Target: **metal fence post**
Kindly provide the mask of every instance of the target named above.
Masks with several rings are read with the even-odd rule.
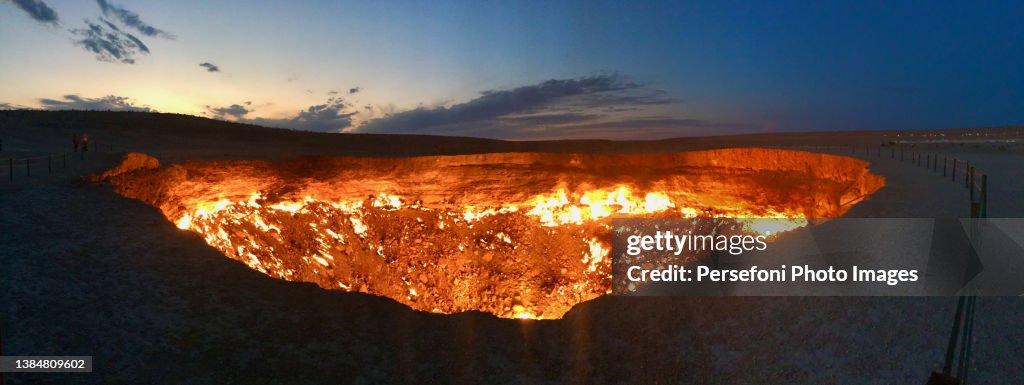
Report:
[[[987,218],[987,175],[982,173],[981,180],[981,212],[982,218]]]
[[[960,337],[961,322],[963,317],[966,300],[966,297],[960,296],[958,300],[953,326],[948,344],[944,362],[943,373],[948,376],[953,376],[953,366],[956,352],[956,348]]]
[[[955,182],[956,177],[957,163],[958,162],[956,158],[955,157],[952,161],[952,165],[951,180]]]
[[[960,375],[961,384],[967,384],[967,379],[969,374],[972,336],[973,332],[973,322],[977,297],[972,294],[968,299],[965,324],[965,330],[963,334],[960,364],[959,377]]]
[[[970,187],[970,177],[972,176],[970,173],[971,169],[970,162],[971,161],[967,160],[965,162],[965,187]]]
[[[948,160],[944,155],[943,160],[943,165],[944,163],[943,171],[943,175],[944,177],[947,176],[947,166]]]
[[[968,177],[969,180],[968,187],[970,191],[969,195],[971,200],[974,201],[975,195],[975,182],[974,184],[975,176],[975,169],[974,167],[970,167],[968,172],[969,178]]]
[[[14,160],[13,158],[9,158],[9,176],[11,181],[15,180],[14,179]]]

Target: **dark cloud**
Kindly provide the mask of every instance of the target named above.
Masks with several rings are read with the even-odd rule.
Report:
[[[326,103],[312,106],[300,112],[294,117],[282,119],[259,118],[245,119],[238,119],[239,122],[247,123],[270,127],[284,128],[307,131],[326,132],[338,132],[352,125],[352,116],[359,112],[353,110],[350,104],[339,98],[331,98]]]
[[[353,94],[357,93],[361,91],[361,87],[353,87],[348,90],[348,94]]]
[[[747,128],[739,125],[677,116],[666,111],[676,100],[665,92],[630,80],[620,75],[612,74],[571,79],[553,80],[508,90],[483,91],[480,96],[466,102],[444,107],[428,108],[422,107],[408,111],[387,113],[376,120],[361,114],[365,123],[356,128],[358,132],[413,133],[468,136],[510,139],[551,139],[586,138],[624,139],[642,137],[671,137],[736,133]]]
[[[35,20],[42,23],[46,23],[56,25],[59,20],[58,14],[44,2],[40,0],[11,0],[14,4],[27,13]]]
[[[98,22],[93,20],[85,19],[85,27],[68,29],[75,44],[95,54],[97,59],[101,61],[126,63],[133,64],[138,53],[149,54],[151,50],[141,40],[131,33],[123,30],[106,19],[101,17]],[[96,0],[105,15],[115,18],[126,26],[137,30],[145,36],[159,36],[173,39],[174,37],[168,33],[153,27],[143,22],[139,15],[120,6],[112,4],[104,0]],[[37,21],[54,25],[58,24],[59,18],[56,12],[41,0],[10,0]]]
[[[86,20],[87,28],[69,30],[76,37],[75,44],[80,46],[96,55],[97,61],[120,62],[134,65],[136,54],[149,54],[150,50],[143,42],[130,33],[121,30],[108,21],[101,18],[99,24],[90,20]]]
[[[669,117],[641,117],[594,121],[578,124],[546,125],[538,125],[526,126],[510,129],[506,137],[513,139],[549,139],[582,138],[627,139],[642,137],[647,138],[662,138],[701,135],[721,135],[738,133],[749,127],[741,125],[698,119],[677,118]]]
[[[209,62],[203,62],[205,63],[200,63],[199,66],[204,68],[209,72],[220,72],[220,71],[219,67]]]
[[[10,110],[23,109],[27,109],[27,107],[15,104],[4,102],[0,102],[0,110]]]
[[[516,116],[500,118],[500,121],[521,125],[559,125],[584,122],[593,120],[601,117],[601,115],[570,112],[571,113],[553,113],[536,115]]]
[[[670,104],[676,101],[674,98],[668,96],[667,92],[663,90],[651,89],[645,87],[638,86],[630,88],[618,90],[615,92],[605,92],[589,94],[584,97],[566,103],[566,107],[579,108],[601,108],[607,110],[637,110],[644,106],[649,106]]]
[[[537,125],[578,123],[598,119],[597,115],[583,113],[588,110],[615,108],[629,109],[638,107],[672,103],[674,99],[670,98],[663,92],[631,81],[617,74],[610,74],[571,79],[549,80],[538,84],[507,90],[494,90],[482,92],[480,97],[466,102],[446,107],[422,108],[387,115],[370,121],[359,127],[360,132],[451,134],[497,137],[512,137],[517,135],[516,130],[536,131]]]
[[[229,106],[216,108],[215,107],[207,106],[209,113],[216,118],[224,119],[228,117],[231,117],[235,119],[239,119],[252,112],[253,111],[245,106],[251,105],[251,102],[246,102],[245,105],[237,104],[233,104]]]
[[[751,127],[743,125],[698,119],[663,117],[645,117],[641,118],[631,118],[558,127],[545,131],[555,136],[576,137],[584,137],[589,135],[611,139],[620,138],[634,138],[638,137],[657,138],[703,135],[722,135],[740,133]]]
[[[737,126],[730,124],[719,123],[711,121],[699,119],[686,119],[666,117],[650,117],[646,118],[638,118],[626,119],[604,122],[599,122],[584,124],[573,126],[574,129],[622,128],[635,129],[645,129],[658,128],[669,129],[692,128],[736,128]]]
[[[133,101],[126,97],[111,95],[99,98],[84,98],[74,94],[64,95],[63,99],[38,99],[44,109],[63,110],[63,109],[84,110],[111,111],[131,111],[154,112],[150,107],[135,105]]]
[[[141,20],[140,16],[136,13],[126,9],[122,6],[115,5],[110,3],[105,0],[96,0],[104,15],[118,19],[123,24],[128,27],[133,28],[143,35],[151,37],[162,37],[174,40],[174,36],[165,31],[161,30],[150,25]]]

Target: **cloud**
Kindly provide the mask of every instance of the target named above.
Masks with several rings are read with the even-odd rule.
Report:
[[[330,98],[326,103],[312,106],[300,112],[295,117],[279,119],[265,118],[238,119],[238,122],[254,124],[269,127],[285,128],[305,131],[328,132],[338,132],[352,125],[352,116],[358,113],[352,105],[339,98]]]
[[[691,119],[664,117],[649,117],[647,118],[640,118],[626,119],[604,122],[591,123],[574,126],[577,129],[621,128],[645,129],[656,128],[732,128],[736,126],[730,124],[726,124],[700,119]]]
[[[692,135],[725,134],[739,131],[747,126],[738,124],[719,122],[701,119],[665,117],[642,117],[621,119],[558,127],[547,131],[553,134],[576,136],[583,134],[605,133],[606,138],[611,134],[626,134],[631,137],[662,137]]]
[[[219,67],[209,62],[203,62],[205,63],[200,63],[199,66],[204,68],[209,72],[220,72],[220,71]]]
[[[353,94],[357,93],[361,91],[361,87],[357,87],[359,86],[351,88],[348,90],[348,94]]]
[[[537,84],[510,89],[483,91],[479,97],[463,103],[432,108],[423,107],[387,115],[367,122],[358,128],[359,132],[452,134],[507,138],[537,131],[539,125],[559,125],[597,120],[601,115],[584,112],[595,110],[638,110],[645,106],[669,104],[675,101],[664,92],[631,81],[617,74],[610,74],[568,79],[553,79]]]
[[[95,54],[97,59],[101,61],[135,64],[135,55],[150,53],[149,47],[133,34],[120,28],[101,16],[98,22],[90,19],[85,20],[85,27],[79,28],[70,28],[66,31],[71,34],[73,43]],[[171,39],[175,39],[173,35],[143,22],[138,14],[128,10],[121,6],[112,4],[105,0],[96,0],[104,15],[115,19],[125,26],[135,29],[144,36],[153,37],[157,36]],[[59,15],[42,0],[10,0],[17,6],[37,21],[55,26],[59,25]]]
[[[70,109],[77,110],[120,111],[131,111],[156,112],[147,106],[140,106],[135,104],[131,99],[121,96],[110,95],[98,98],[86,98],[73,94],[69,94],[60,99],[48,99],[46,98],[38,99],[43,109],[62,110]]]
[[[482,91],[478,97],[462,103],[430,108],[424,107],[398,112],[392,111],[377,115],[372,108],[356,117],[362,124],[348,131],[383,133],[408,133],[467,136],[507,139],[556,139],[579,138],[629,139],[737,133],[749,127],[737,124],[680,116],[680,112],[671,110],[676,100],[664,91],[632,81],[618,73],[568,79],[557,79],[506,90]]]
[[[600,118],[603,115],[593,114],[588,114],[573,112],[567,113],[553,113],[534,115],[503,117],[498,120],[519,125],[528,125],[532,126],[539,125],[560,125],[590,121]]]
[[[698,119],[651,116],[647,117],[623,118],[604,116],[587,121],[582,116],[575,120],[568,118],[560,120],[555,119],[537,124],[501,124],[486,126],[485,132],[501,133],[501,138],[510,139],[526,139],[537,140],[560,139],[627,139],[646,138],[650,139],[704,135],[721,135],[739,133],[751,128],[743,125]],[[475,131],[466,131],[457,134],[462,135],[473,135]],[[479,130],[480,127],[466,126]]]
[[[245,106],[251,105],[251,102],[246,102],[245,105],[237,104],[233,104],[229,106],[216,108],[214,107],[206,106],[210,114],[216,118],[223,119],[230,117],[237,119],[244,117],[253,111],[253,110]]]
[[[58,14],[44,2],[40,0],[11,0],[14,4],[27,13],[35,20],[42,23],[46,23],[54,25],[58,25],[59,19]]]
[[[126,9],[122,6],[115,5],[110,3],[105,0],[96,0],[104,15],[118,19],[124,25],[135,29],[140,33],[146,36],[153,37],[163,37],[169,39],[174,39],[174,36],[167,32],[154,27],[141,20],[140,16],[136,13]]]
[[[69,30],[76,37],[75,44],[95,54],[98,61],[119,62],[129,64],[134,64],[136,54],[149,54],[150,50],[143,42],[130,33],[121,30],[113,24],[106,20],[101,18],[99,24],[90,20],[85,21],[88,28]]]
[[[24,106],[16,104],[4,102],[0,102],[0,110],[12,110],[25,109],[29,109],[29,107]]]

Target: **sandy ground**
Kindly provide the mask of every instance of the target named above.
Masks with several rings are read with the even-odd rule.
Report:
[[[314,285],[273,280],[221,255],[193,234],[178,230],[153,207],[115,195],[108,186],[81,183],[75,175],[113,166],[116,154],[95,156],[62,174],[0,183],[0,316],[4,355],[93,355],[96,362],[93,374],[6,374],[7,383],[430,383],[447,382],[462,383],[837,383],[868,384],[923,383],[931,371],[940,368],[956,300],[948,298],[601,298],[575,307],[564,319],[553,321],[502,320],[483,314],[436,315],[412,311],[386,298],[317,289]],[[875,162],[872,170],[890,179],[887,187],[849,212],[853,217],[957,217],[966,215],[966,189],[910,163],[862,156]],[[1024,377],[1024,370],[1014,355],[1024,347],[1024,303],[1017,298],[981,298],[978,302],[971,379],[975,383],[1009,383]],[[990,148],[972,150],[980,168],[991,167],[992,179],[1022,181],[1019,155]],[[994,182],[990,216],[1021,216],[1020,182]],[[19,151],[39,153],[60,149],[26,145]],[[243,156],[243,152],[229,147],[216,157]]]

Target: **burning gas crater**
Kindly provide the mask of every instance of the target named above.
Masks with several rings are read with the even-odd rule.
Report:
[[[747,230],[754,233],[781,232],[808,224],[804,218],[834,218],[884,185],[884,179],[868,172],[867,163],[856,159],[794,151],[758,149],[734,149],[653,155],[497,154],[404,158],[310,158],[281,163],[249,161],[193,162],[125,174],[110,179],[120,194],[154,204],[181,229],[198,233],[212,247],[260,272],[276,278],[315,283],[324,288],[363,292],[390,297],[417,310],[445,313],[479,310],[507,318],[559,318],[574,305],[611,292],[610,259],[611,217],[720,217],[779,218]]]

